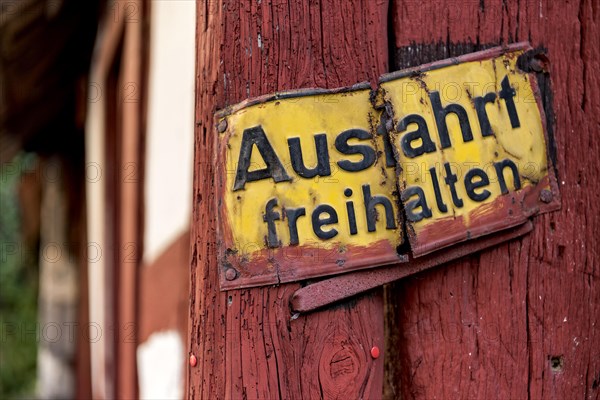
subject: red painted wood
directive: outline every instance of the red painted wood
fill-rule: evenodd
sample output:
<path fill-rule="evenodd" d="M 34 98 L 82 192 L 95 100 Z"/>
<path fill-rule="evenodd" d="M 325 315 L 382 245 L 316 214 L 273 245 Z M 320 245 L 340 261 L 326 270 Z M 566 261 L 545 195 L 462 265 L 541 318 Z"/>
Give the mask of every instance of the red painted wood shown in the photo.
<path fill-rule="evenodd" d="M 191 232 L 192 250 L 190 300 L 189 352 L 197 357 L 197 365 L 188 369 L 188 398 L 307 398 L 381 398 L 384 356 L 374 360 L 369 351 L 374 345 L 383 348 L 383 311 L 381 290 L 330 309 L 294 319 L 290 311 L 289 298 L 300 285 L 288 284 L 277 287 L 219 292 L 215 247 L 214 170 L 212 157 L 216 134 L 211 118 L 216 109 L 256 96 L 286 89 L 316 87 L 334 88 L 374 79 L 387 70 L 387 1 L 364 0 L 351 3 L 344 0 L 298 1 L 286 0 L 268 1 L 207 0 L 198 3 L 197 22 L 197 124 L 195 146 L 194 208 Z"/>
<path fill-rule="evenodd" d="M 392 4 L 397 68 L 405 67 L 480 49 L 484 46 L 526 40 L 548 49 L 555 118 L 552 125 L 558 149 L 556 161 L 564 204 L 560 212 L 535 218 L 535 231 L 526 237 L 405 280 L 387 290 L 388 318 L 385 358 L 389 370 L 385 394 L 392 398 L 440 398 L 598 398 L 600 379 L 600 338 L 598 333 L 600 258 L 597 235 L 600 223 L 595 175 L 600 166 L 598 139 L 600 92 L 596 72 L 600 66 L 598 3 L 588 0 L 578 3 L 519 1 L 413 2 L 397 0 Z M 356 303 L 291 320 L 288 307 L 289 296 L 298 285 L 285 285 L 278 288 L 218 292 L 214 247 L 213 170 L 210 160 L 214 132 L 211 123 L 213 110 L 249 97 L 290 88 L 316 86 L 331 87 L 372 79 L 386 68 L 386 5 L 368 1 L 358 4 L 270 2 L 242 2 L 241 6 L 210 1 L 198 5 L 198 86 L 196 150 L 195 204 L 192 237 L 190 352 L 198 356 L 198 365 L 189 371 L 189 397 L 349 397 L 379 397 L 381 381 L 379 364 L 368 364 L 370 348 L 381 345 L 381 300 L 378 296 L 362 298 Z M 357 382 L 365 387 L 357 393 Z"/>
<path fill-rule="evenodd" d="M 184 339 L 187 335 L 188 316 L 189 268 L 189 232 L 185 232 L 177 237 L 163 252 L 150 263 L 141 265 L 139 272 L 139 297 L 136 336 L 138 343 L 144 343 L 154 332 L 176 329 Z"/>
<path fill-rule="evenodd" d="M 535 230 L 524 238 L 404 280 L 387 291 L 387 299 L 395 305 L 390 310 L 391 326 L 388 344 L 399 350 L 391 361 L 389 396 L 405 398 L 598 398 L 600 391 L 600 246 L 598 235 L 600 228 L 599 184 L 596 178 L 600 169 L 600 87 L 597 72 L 600 67 L 600 8 L 596 0 L 569 1 L 493 0 L 462 1 L 457 5 L 449 1 L 414 2 L 397 0 L 392 5 L 397 67 L 404 67 L 476 50 L 483 46 L 526 40 L 547 50 L 552 88 L 558 175 L 562 196 L 562 211 L 535 218 Z"/>

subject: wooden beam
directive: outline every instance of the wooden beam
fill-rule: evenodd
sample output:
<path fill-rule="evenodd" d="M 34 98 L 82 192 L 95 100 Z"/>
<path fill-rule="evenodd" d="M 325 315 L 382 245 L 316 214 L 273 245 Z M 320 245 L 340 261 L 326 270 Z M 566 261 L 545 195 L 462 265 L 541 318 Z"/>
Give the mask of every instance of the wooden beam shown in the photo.
<path fill-rule="evenodd" d="M 314 87 L 334 88 L 367 80 L 375 82 L 377 76 L 387 70 L 387 1 L 364 0 L 351 3 L 343 0 L 295 1 L 290 0 L 268 1 L 209 0 L 198 3 L 197 22 L 197 89 L 195 150 L 194 205 L 191 233 L 191 263 L 189 352 L 199 360 L 197 365 L 188 369 L 188 398 L 380 398 L 382 394 L 383 358 L 373 359 L 370 354 L 372 346 L 383 348 L 383 310 L 381 290 L 335 307 L 296 318 L 290 313 L 289 299 L 300 284 L 219 292 L 216 252 L 213 149 L 216 135 L 212 120 L 213 113 L 218 109 L 253 96 L 290 89 Z"/>
<path fill-rule="evenodd" d="M 600 313 L 600 260 L 598 232 L 600 228 L 597 173 L 600 169 L 598 126 L 600 122 L 600 85 L 595 73 L 600 65 L 600 15 L 593 0 L 570 2 L 494 0 L 464 1 L 458 6 L 449 1 L 413 2 L 397 0 L 393 4 L 393 30 L 395 34 L 395 68 L 401 68 L 458 55 L 498 44 L 529 40 L 533 46 L 546 49 L 550 61 L 549 74 L 539 78 L 550 127 L 554 134 L 556 147 L 555 161 L 562 194 L 562 211 L 534 218 L 534 231 L 528 236 L 404 280 L 389 289 L 387 298 L 393 303 L 390 346 L 399 350 L 390 366 L 390 396 L 397 398 L 597 398 L 600 379 L 600 334 L 597 326 Z"/>
<path fill-rule="evenodd" d="M 143 156 L 145 103 L 144 98 L 146 82 L 147 49 L 148 35 L 144 29 L 147 19 L 144 2 L 140 0 L 126 2 L 119 11 L 125 20 L 122 61 L 116 101 L 120 102 L 121 137 L 117 138 L 120 142 L 120 165 L 118 165 L 119 191 L 118 221 L 119 255 L 116 261 L 118 280 L 116 295 L 117 307 L 117 339 L 115 356 L 117 365 L 116 393 L 118 398 L 127 398 L 132 399 L 138 397 L 137 365 L 136 359 L 139 329 L 139 268 L 141 264 L 143 240 L 141 228 L 143 216 Z"/>

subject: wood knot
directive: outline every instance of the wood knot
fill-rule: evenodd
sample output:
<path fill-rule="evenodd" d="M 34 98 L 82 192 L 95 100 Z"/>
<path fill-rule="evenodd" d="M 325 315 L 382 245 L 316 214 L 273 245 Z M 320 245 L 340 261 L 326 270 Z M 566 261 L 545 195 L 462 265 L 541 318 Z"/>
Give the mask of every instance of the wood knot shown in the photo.
<path fill-rule="evenodd" d="M 336 379 L 341 378 L 345 375 L 355 375 L 357 371 L 357 365 L 358 361 L 355 354 L 351 351 L 345 348 L 333 354 L 330 362 L 329 369 L 331 379 Z"/>

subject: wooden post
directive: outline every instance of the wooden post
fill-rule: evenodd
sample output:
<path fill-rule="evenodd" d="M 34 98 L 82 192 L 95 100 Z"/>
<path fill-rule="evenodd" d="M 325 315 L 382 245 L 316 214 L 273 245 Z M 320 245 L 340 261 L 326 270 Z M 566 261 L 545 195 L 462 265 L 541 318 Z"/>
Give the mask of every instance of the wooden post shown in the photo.
<path fill-rule="evenodd" d="M 306 1 L 209 1 L 198 2 L 197 22 L 197 91 L 195 149 L 194 205 L 191 233 L 192 247 L 190 301 L 190 355 L 197 357 L 198 365 L 188 368 L 188 398 L 307 398 L 381 398 L 383 379 L 383 357 L 374 360 L 369 353 L 374 345 L 383 348 L 383 311 L 381 290 L 329 309 L 293 319 L 288 302 L 298 284 L 219 292 L 216 253 L 213 148 L 216 136 L 212 118 L 215 110 L 254 96 L 295 88 L 321 87 L 330 88 L 349 85 L 362 81 L 376 81 L 377 76 L 387 70 L 387 2 L 367 0 L 351 3 L 344 0 Z"/>
<path fill-rule="evenodd" d="M 600 387 L 600 336 L 598 328 L 600 312 L 600 291 L 597 286 L 600 275 L 598 189 L 597 173 L 600 169 L 598 128 L 600 121 L 600 87 L 596 72 L 600 64 L 600 14 L 593 0 L 572 2 L 530 1 L 466 1 L 457 6 L 451 2 L 439 0 L 430 2 L 394 1 L 392 9 L 396 68 L 404 68 L 501 44 L 527 40 L 535 47 L 544 48 L 550 61 L 548 74 L 540 82 L 550 129 L 556 140 L 556 164 L 562 197 L 562 211 L 534 218 L 534 232 L 523 238 L 404 280 L 389 289 L 387 299 L 394 304 L 394 337 L 389 338 L 391 348 L 398 349 L 391 367 L 392 396 L 398 398 L 598 398 Z"/>
<path fill-rule="evenodd" d="M 271 288 L 219 292 L 215 251 L 215 215 L 212 153 L 215 136 L 212 117 L 215 110 L 250 97 L 286 89 L 342 86 L 365 80 L 376 82 L 376 77 L 387 69 L 388 53 L 397 69 L 525 39 L 546 52 L 550 69 L 539 76 L 550 135 L 554 137 L 551 151 L 562 193 L 562 211 L 534 218 L 534 231 L 528 236 L 412 277 L 390 287 L 385 296 L 389 303 L 386 347 L 387 373 L 386 398 L 547 398 L 597 398 L 600 385 L 600 336 L 597 326 L 600 313 L 598 232 L 600 228 L 596 176 L 600 168 L 598 130 L 600 122 L 600 85 L 595 73 L 600 66 L 600 14 L 592 0 L 570 3 L 524 0 L 476 0 L 457 3 L 440 0 L 430 2 L 394 0 L 389 10 L 392 24 L 388 33 L 388 4 L 369 0 L 349 2 L 331 0 L 294 2 L 290 0 L 253 2 L 207 1 L 198 4 L 197 121 L 190 301 L 190 352 L 199 362 L 188 370 L 188 398 L 382 398 L 383 359 L 371 360 L 370 346 L 384 347 L 381 291 L 314 314 L 292 319 L 287 303 L 297 283 Z"/>
<path fill-rule="evenodd" d="M 143 146 L 143 124 L 145 104 L 141 101 L 145 93 L 144 62 L 147 62 L 147 45 L 149 36 L 145 30 L 144 22 L 148 19 L 146 7 L 147 2 L 137 0 L 126 3 L 123 10 L 125 21 L 123 36 L 123 57 L 118 84 L 119 119 L 121 136 L 117 138 L 120 164 L 118 168 L 118 199 L 119 204 L 117 214 L 118 257 L 115 261 L 117 286 L 114 294 L 117 300 L 116 315 L 116 344 L 115 361 L 117 365 L 116 386 L 117 398 L 138 398 L 136 350 L 138 343 L 138 324 L 139 268 L 141 261 L 142 244 L 141 224 L 142 208 Z M 135 10 L 134 14 L 127 10 Z"/>

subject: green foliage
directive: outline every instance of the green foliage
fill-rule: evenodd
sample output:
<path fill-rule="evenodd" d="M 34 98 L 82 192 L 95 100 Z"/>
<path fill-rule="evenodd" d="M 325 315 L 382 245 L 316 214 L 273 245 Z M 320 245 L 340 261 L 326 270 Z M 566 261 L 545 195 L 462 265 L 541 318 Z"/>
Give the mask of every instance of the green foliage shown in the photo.
<path fill-rule="evenodd" d="M 25 249 L 21 239 L 20 224 L 20 213 L 17 195 L 18 184 L 21 177 L 20 171 L 30 168 L 36 161 L 33 155 L 20 155 L 10 164 L 2 165 L 0 171 L 0 398 L 20 398 L 31 397 L 35 390 L 37 343 L 37 299 L 38 285 L 36 249 Z"/>

